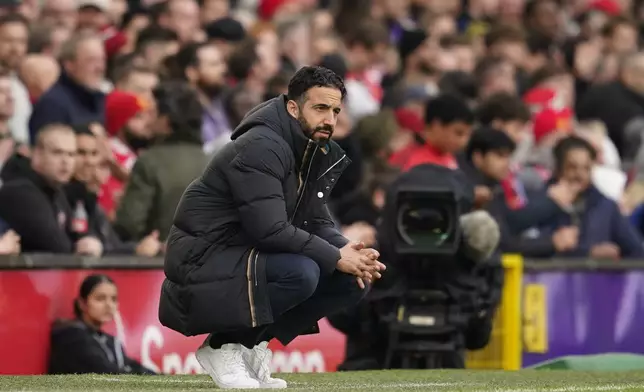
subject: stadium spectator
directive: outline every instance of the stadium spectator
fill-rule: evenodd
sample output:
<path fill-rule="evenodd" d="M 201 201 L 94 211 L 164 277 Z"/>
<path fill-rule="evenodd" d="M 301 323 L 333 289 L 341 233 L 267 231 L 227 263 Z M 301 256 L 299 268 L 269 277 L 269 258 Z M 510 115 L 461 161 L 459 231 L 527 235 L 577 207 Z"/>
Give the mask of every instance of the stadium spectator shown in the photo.
<path fill-rule="evenodd" d="M 12 91 L 12 95 L 14 103 L 13 114 L 10 121 L 10 128 L 12 133 L 17 141 L 24 144 L 29 144 L 30 137 L 28 130 L 28 122 L 32 112 L 32 107 L 28 92 L 24 85 L 19 78 L 17 74 L 21 63 L 26 56 L 29 33 L 28 21 L 20 15 L 16 14 L 9 14 L 4 16 L 0 17 L 0 63 L 11 72 Z"/>
<path fill-rule="evenodd" d="M 202 141 L 206 152 L 210 153 L 215 151 L 229 140 L 232 131 L 229 119 L 224 107 L 223 96 L 226 85 L 225 75 L 227 70 L 227 66 L 220 51 L 214 44 L 206 43 L 193 43 L 183 47 L 176 57 L 173 72 L 174 77 L 180 80 L 186 80 L 198 93 L 198 97 L 203 109 L 203 115 L 201 133 Z"/>
<path fill-rule="evenodd" d="M 85 373 L 108 374 L 155 374 L 125 354 L 122 342 L 117 338 L 102 331 L 103 325 L 114 320 L 118 307 L 118 290 L 113 280 L 107 275 L 94 274 L 86 277 L 80 285 L 78 296 L 74 301 L 74 310 L 75 320 L 57 320 L 52 327 L 51 336 L 51 351 L 48 367 L 48 374 L 80 374 Z"/>
<path fill-rule="evenodd" d="M 57 61 L 50 56 L 37 54 L 29 54 L 23 60 L 19 69 L 19 76 L 28 92 L 29 98 L 31 103 L 38 101 L 42 95 L 52 87 L 60 77 L 60 67 Z"/>
<path fill-rule="evenodd" d="M 569 245 L 565 250 L 557 252 L 558 256 L 579 257 L 591 257 L 599 259 L 641 258 L 644 254 L 643 242 L 636 230 L 621 213 L 617 204 L 603 195 L 599 191 L 591 182 L 591 170 L 597 155 L 591 144 L 584 139 L 575 136 L 571 136 L 561 140 L 554 148 L 555 164 L 555 173 L 552 180 L 564 180 L 578 185 L 582 191 L 573 206 L 573 212 L 569 214 L 563 212 L 546 226 L 541 229 L 541 236 L 563 229 L 572 231 Z"/>
<path fill-rule="evenodd" d="M 32 155 L 30 165 L 22 166 L 22 172 L 17 172 L 7 179 L 0 190 L 0 218 L 7 222 L 20 236 L 22 249 L 26 252 L 76 253 L 100 256 L 103 250 L 101 242 L 89 233 L 76 236 L 73 230 L 74 217 L 72 209 L 67 202 L 62 187 L 69 182 L 73 174 L 77 147 L 74 131 L 66 125 L 52 124 L 40 130 Z"/>
<path fill-rule="evenodd" d="M 136 53 L 140 53 L 146 61 L 148 66 L 158 72 L 164 59 L 168 57 L 176 54 L 179 49 L 178 35 L 172 30 L 153 25 L 142 30 L 137 37 L 136 46 Z"/>
<path fill-rule="evenodd" d="M 141 97 L 147 101 L 153 104 L 154 100 L 153 91 L 159 83 L 159 76 L 152 68 L 145 66 L 137 66 L 133 64 L 125 64 L 119 69 L 115 71 L 114 80 L 114 90 L 130 93 Z"/>
<path fill-rule="evenodd" d="M 154 128 L 161 140 L 138 157 L 131 171 L 125 191 L 117 210 L 115 228 L 123 240 L 138 241 L 154 231 L 158 231 L 160 240 L 165 240 L 172 225 L 175 210 L 184 191 L 190 183 L 202 173 L 207 161 L 202 149 L 201 133 L 202 123 L 202 108 L 199 98 L 193 89 L 183 82 L 165 82 L 154 91 L 158 113 Z"/>
<path fill-rule="evenodd" d="M 99 198 L 99 203 L 109 217 L 113 220 L 115 212 L 133 167 L 139 154 L 153 143 L 155 137 L 152 122 L 151 104 L 136 95 L 122 91 L 114 90 L 106 97 L 106 127 L 109 149 L 104 148 L 106 141 L 98 134 L 99 142 L 103 144 L 103 155 L 110 169 L 110 174 L 105 183 L 101 184 L 101 190 Z"/>
<path fill-rule="evenodd" d="M 156 256 L 161 248 L 158 231 L 153 232 L 146 236 L 138 243 L 121 241 L 111 225 L 106 214 L 98 203 L 98 197 L 104 182 L 99 173 L 99 166 L 103 163 L 104 159 L 99 147 L 99 140 L 87 124 L 75 128 L 78 151 L 73 179 L 65 187 L 65 193 L 68 201 L 74 212 L 74 218 L 73 229 L 77 235 L 81 234 L 94 233 L 102 242 L 105 254 L 135 254 L 149 257 Z"/>
<path fill-rule="evenodd" d="M 105 95 L 101 90 L 104 79 L 106 67 L 105 51 L 101 38 L 92 34 L 78 34 L 68 40 L 62 48 L 60 59 L 63 68 L 59 79 L 54 86 L 35 103 L 29 125 L 32 143 L 40 129 L 49 124 L 58 123 L 71 125 L 96 121 L 102 123 L 104 118 Z"/>
<path fill-rule="evenodd" d="M 180 43 L 187 44 L 193 41 L 202 41 L 202 38 L 205 38 L 205 33 L 200 29 L 199 6 L 195 0 L 169 0 L 166 2 L 162 2 L 162 10 L 159 16 L 158 22 L 159 26 L 172 30 L 177 34 Z"/>
<path fill-rule="evenodd" d="M 453 169 L 457 169 L 458 165 L 454 154 L 460 152 L 468 143 L 474 119 L 474 114 L 463 101 L 451 96 L 442 95 L 427 102 L 424 119 L 425 127 L 421 134 L 424 144 L 413 146 L 409 152 L 407 161 L 402 165 L 402 169 L 406 171 L 420 164 L 434 164 L 443 166 Z"/>

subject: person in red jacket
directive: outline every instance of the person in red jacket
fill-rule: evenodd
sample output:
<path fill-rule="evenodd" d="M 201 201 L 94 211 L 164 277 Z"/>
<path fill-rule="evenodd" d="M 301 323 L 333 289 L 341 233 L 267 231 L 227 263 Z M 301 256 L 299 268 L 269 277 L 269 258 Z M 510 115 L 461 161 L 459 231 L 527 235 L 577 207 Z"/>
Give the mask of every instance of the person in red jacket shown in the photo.
<path fill-rule="evenodd" d="M 404 172 L 422 164 L 435 164 L 457 170 L 458 166 L 455 154 L 463 150 L 469 140 L 474 120 L 474 113 L 462 99 L 448 95 L 441 95 L 428 101 L 425 108 L 425 127 L 420 136 L 424 142 L 413 147 L 408 151 L 408 157 L 401 168 Z"/>

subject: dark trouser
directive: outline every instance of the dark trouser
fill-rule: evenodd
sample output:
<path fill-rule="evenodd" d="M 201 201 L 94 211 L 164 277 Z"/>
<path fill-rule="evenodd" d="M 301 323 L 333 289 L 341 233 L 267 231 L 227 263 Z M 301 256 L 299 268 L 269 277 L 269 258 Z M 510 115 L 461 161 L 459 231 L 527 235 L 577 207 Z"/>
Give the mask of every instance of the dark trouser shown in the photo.
<path fill-rule="evenodd" d="M 368 289 L 361 290 L 354 276 L 346 274 L 336 270 L 329 276 L 320 277 L 320 271 L 318 265 L 308 257 L 294 254 L 269 254 L 266 259 L 266 274 L 269 296 L 274 322 L 273 324 L 233 332 L 213 334 L 210 341 L 210 347 L 219 348 L 222 344 L 233 343 L 240 343 L 249 348 L 254 347 L 257 343 L 275 338 L 285 345 L 314 325 L 319 320 L 356 304 L 366 295 Z"/>

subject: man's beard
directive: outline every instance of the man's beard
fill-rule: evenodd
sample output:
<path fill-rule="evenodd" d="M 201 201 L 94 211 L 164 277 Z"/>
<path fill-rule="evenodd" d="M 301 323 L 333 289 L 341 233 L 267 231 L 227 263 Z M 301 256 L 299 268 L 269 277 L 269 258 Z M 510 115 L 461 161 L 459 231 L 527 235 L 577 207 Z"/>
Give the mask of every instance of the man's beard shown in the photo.
<path fill-rule="evenodd" d="M 302 129 L 304 134 L 310 139 L 316 142 L 320 147 L 324 147 L 328 142 L 330 140 L 334 130 L 333 126 L 329 125 L 324 125 L 313 128 L 303 116 L 301 110 L 297 119 Z M 316 134 L 320 137 L 317 141 L 315 137 Z M 321 133 L 323 132 L 329 132 L 327 133 Z"/>
<path fill-rule="evenodd" d="M 152 138 L 148 138 L 137 135 L 130 130 L 126 127 L 124 131 L 124 135 L 126 143 L 133 151 L 137 152 L 150 146 L 154 141 Z"/>
<path fill-rule="evenodd" d="M 203 79 L 200 78 L 197 83 L 197 88 L 204 94 L 211 99 L 213 99 L 219 96 L 223 89 L 223 84 L 219 83 L 211 83 L 207 82 Z"/>

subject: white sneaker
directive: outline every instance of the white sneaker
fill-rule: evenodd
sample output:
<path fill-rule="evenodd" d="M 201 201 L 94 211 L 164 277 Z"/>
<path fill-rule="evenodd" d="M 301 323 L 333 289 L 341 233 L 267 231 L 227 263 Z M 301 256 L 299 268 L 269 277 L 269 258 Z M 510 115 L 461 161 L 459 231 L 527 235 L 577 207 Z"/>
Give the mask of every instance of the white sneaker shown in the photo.
<path fill-rule="evenodd" d="M 260 387 L 260 383 L 250 375 L 246 365 L 242 356 L 242 348 L 240 344 L 225 344 L 219 349 L 214 349 L 209 346 L 210 337 L 208 337 L 197 351 L 196 356 L 199 363 L 210 376 L 220 389 L 256 389 Z"/>
<path fill-rule="evenodd" d="M 243 358 L 249 370 L 250 375 L 258 381 L 260 385 L 260 388 L 266 388 L 279 389 L 288 387 L 286 381 L 281 379 L 271 377 L 271 371 L 272 351 L 268 347 L 268 342 L 262 342 L 251 349 L 243 347 Z"/>

